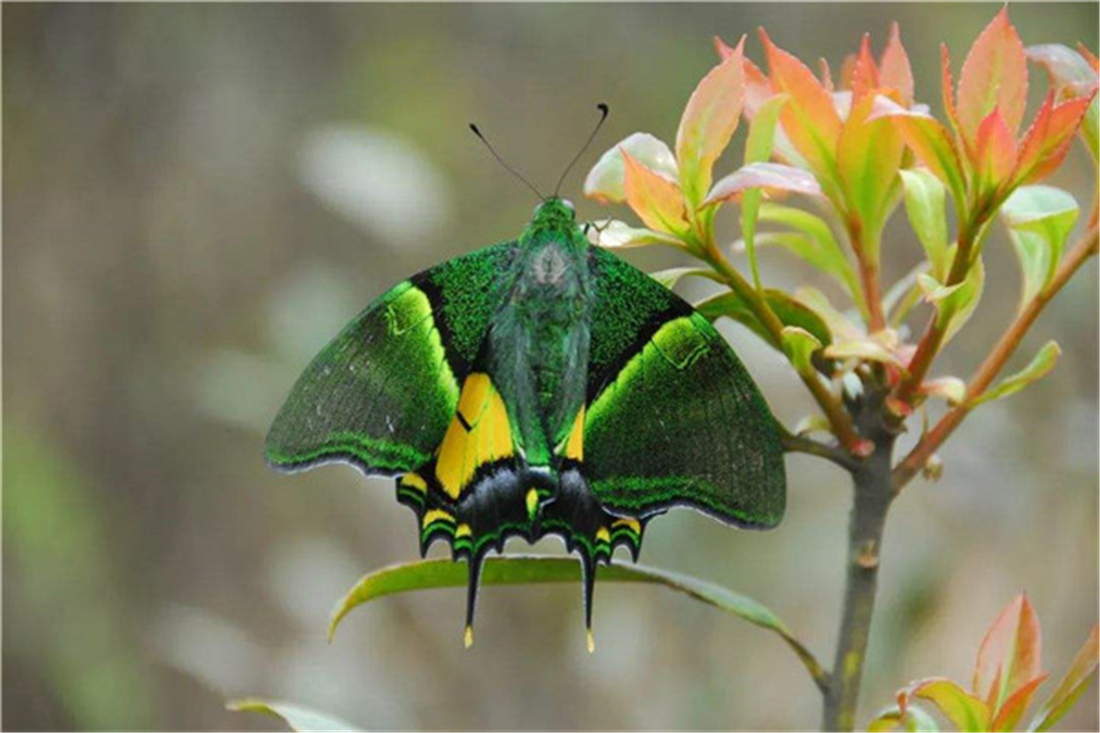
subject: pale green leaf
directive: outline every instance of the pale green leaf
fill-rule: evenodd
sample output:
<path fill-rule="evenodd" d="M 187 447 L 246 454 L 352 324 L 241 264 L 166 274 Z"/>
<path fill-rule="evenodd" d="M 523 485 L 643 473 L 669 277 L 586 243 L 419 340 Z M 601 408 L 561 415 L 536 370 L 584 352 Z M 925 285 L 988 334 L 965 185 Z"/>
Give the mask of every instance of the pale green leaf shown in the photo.
<path fill-rule="evenodd" d="M 936 705 L 943 714 L 956 726 L 957 730 L 965 732 L 977 732 L 989 730 L 990 720 L 989 711 L 985 703 L 968 692 L 952 680 L 944 678 L 931 678 L 915 683 L 908 691 L 908 696 L 922 698 Z"/>
<path fill-rule="evenodd" d="M 949 376 L 924 381 L 921 386 L 921 391 L 928 395 L 945 399 L 949 406 L 955 406 L 964 402 L 966 395 L 966 385 L 964 381 L 956 377 Z"/>
<path fill-rule="evenodd" d="M 597 581 L 641 582 L 662 585 L 741 618 L 757 626 L 775 632 L 792 648 L 819 683 L 824 677 L 824 672 L 815 658 L 772 611 L 755 600 L 709 582 L 689 576 L 640 565 L 612 564 L 598 566 Z M 329 629 L 330 640 L 342 618 L 353 609 L 365 603 L 388 595 L 415 590 L 448 587 L 466 587 L 468 583 L 468 568 L 466 563 L 443 559 L 434 559 L 389 566 L 363 576 L 336 605 L 332 613 Z M 575 558 L 521 555 L 487 558 L 481 573 L 482 586 L 559 582 L 579 583 L 580 579 L 580 564 Z"/>
<path fill-rule="evenodd" d="M 1067 240 L 1079 215 L 1079 206 L 1070 194 L 1051 185 L 1020 186 L 1001 206 L 1001 215 L 1007 225 L 1019 259 L 1023 275 L 1023 285 L 1020 303 L 1021 311 L 1040 292 L 1046 287 L 1053 278 Z"/>
<path fill-rule="evenodd" d="M 592 230 L 592 235 L 596 245 L 607 248 L 631 248 L 658 245 L 669 246 L 682 249 L 686 249 L 684 242 L 674 236 L 642 227 L 633 227 L 619 220 L 606 220 L 596 223 Z"/>
<path fill-rule="evenodd" d="M 909 704 L 904 715 L 897 706 L 886 709 L 868 723 L 867 730 L 871 733 L 884 733 L 900 729 L 912 733 L 937 733 L 940 729 L 934 718 L 927 712 L 917 705 Z"/>
<path fill-rule="evenodd" d="M 255 698 L 232 700 L 226 704 L 228 710 L 243 712 L 258 712 L 282 718 L 292 730 L 304 733 L 320 733 L 326 731 L 360 731 L 364 729 L 354 726 L 336 717 L 294 704 L 275 701 L 267 701 Z"/>
<path fill-rule="evenodd" d="M 822 344 L 815 336 L 804 329 L 796 326 L 785 326 L 781 331 L 783 349 L 797 371 L 801 374 L 807 374 L 814 370 L 812 363 L 812 355 L 822 348 Z"/>
<path fill-rule="evenodd" d="M 939 279 L 946 277 L 950 263 L 947 257 L 948 239 L 945 202 L 946 198 L 946 189 L 942 182 L 928 169 L 899 170 L 904 185 L 905 193 L 905 206 L 910 224 L 923 246 L 931 266 L 931 274 Z"/>
<path fill-rule="evenodd" d="M 678 167 L 672 152 L 666 144 L 652 135 L 638 132 L 629 136 L 607 150 L 588 174 L 584 186 L 585 195 L 605 203 L 621 203 L 625 201 L 625 179 L 624 162 L 621 151 L 625 150 L 630 156 L 671 181 L 677 181 L 679 177 Z"/>
<path fill-rule="evenodd" d="M 937 326 L 946 330 L 942 343 L 946 344 L 967 322 L 980 301 L 984 286 L 984 264 L 979 256 L 974 262 L 963 281 L 949 286 L 941 283 L 928 274 L 918 275 L 918 282 L 926 299 L 937 309 Z"/>
<path fill-rule="evenodd" d="M 1014 394 L 1034 382 L 1040 379 L 1052 370 L 1061 354 L 1061 350 L 1057 343 L 1049 340 L 1023 369 L 1007 377 L 992 388 L 969 402 L 970 407 L 974 407 L 985 402 L 1003 398 Z"/>
<path fill-rule="evenodd" d="M 752 120 L 746 142 L 745 163 L 762 162 L 770 159 L 775 140 L 775 134 L 781 108 L 790 97 L 786 94 L 778 94 L 767 99 L 757 110 Z M 755 235 L 759 209 L 763 196 L 763 189 L 750 189 L 744 193 L 741 204 L 741 220 L 742 234 L 755 288 L 762 289 L 755 247 Z"/>
<path fill-rule="evenodd" d="M 650 277 L 656 280 L 670 290 L 673 289 L 678 282 L 685 277 L 700 277 L 720 282 L 718 275 L 712 270 L 704 268 L 682 267 L 676 267 L 649 273 Z"/>

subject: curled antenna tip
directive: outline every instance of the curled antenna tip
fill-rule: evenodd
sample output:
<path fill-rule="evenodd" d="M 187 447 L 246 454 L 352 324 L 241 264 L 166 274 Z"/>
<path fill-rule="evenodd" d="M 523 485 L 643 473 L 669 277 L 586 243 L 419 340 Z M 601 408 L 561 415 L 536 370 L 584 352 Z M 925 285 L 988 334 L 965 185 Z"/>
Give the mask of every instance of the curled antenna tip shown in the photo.
<path fill-rule="evenodd" d="M 589 653 L 593 653 L 595 648 L 594 636 L 590 627 L 587 631 L 587 650 Z"/>
<path fill-rule="evenodd" d="M 601 111 L 605 118 L 609 113 L 609 108 L 607 104 L 602 102 L 597 104 L 597 108 Z"/>
<path fill-rule="evenodd" d="M 465 648 L 470 648 L 473 643 L 473 631 L 471 626 L 466 626 L 464 636 L 464 644 Z"/>

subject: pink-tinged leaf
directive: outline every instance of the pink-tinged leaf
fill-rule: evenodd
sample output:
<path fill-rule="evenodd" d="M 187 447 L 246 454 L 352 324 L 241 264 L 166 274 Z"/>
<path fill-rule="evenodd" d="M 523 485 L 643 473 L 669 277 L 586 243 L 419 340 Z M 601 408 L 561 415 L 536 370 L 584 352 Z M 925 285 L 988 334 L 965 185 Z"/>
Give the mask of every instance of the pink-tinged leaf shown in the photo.
<path fill-rule="evenodd" d="M 744 40 L 743 36 L 736 49 L 709 72 L 698 85 L 691 96 L 681 118 L 675 144 L 676 156 L 679 165 L 681 186 L 689 202 L 693 205 L 697 204 L 705 192 L 711 187 L 713 164 L 725 149 L 737 126 L 741 114 L 745 93 L 744 70 L 742 51 Z"/>
<path fill-rule="evenodd" d="M 1011 731 L 1015 729 L 1016 725 L 1026 711 L 1038 687 L 1046 680 L 1049 675 L 1043 674 L 1026 683 L 1010 694 L 995 713 L 991 728 L 992 731 Z"/>
<path fill-rule="evenodd" d="M 828 92 L 833 93 L 835 89 L 829 64 L 827 60 L 823 57 L 818 59 L 819 65 L 819 70 L 823 85 Z"/>
<path fill-rule="evenodd" d="M 871 54 L 870 45 L 870 35 L 866 32 L 861 39 L 860 49 L 853 70 L 851 82 L 851 88 L 853 99 L 853 106 L 865 95 L 879 89 L 879 74 L 878 69 Z"/>
<path fill-rule="evenodd" d="M 842 128 L 837 145 L 837 165 L 849 206 L 853 208 L 866 235 L 864 245 L 877 240 L 877 235 L 888 213 L 888 208 L 897 201 L 898 173 L 905 149 L 905 142 L 897 126 L 886 119 L 867 120 L 873 111 L 876 96 L 868 92 L 856 101 Z M 878 252 L 868 250 L 863 253 L 874 263 L 878 258 Z"/>
<path fill-rule="evenodd" d="M 879 84 L 897 91 L 902 104 L 908 106 L 912 104 L 914 96 L 914 83 L 908 57 L 900 38 L 899 26 L 896 22 L 891 25 L 889 38 L 883 52 L 879 65 Z"/>
<path fill-rule="evenodd" d="M 953 140 L 945 127 L 925 110 L 917 107 L 908 110 L 887 97 L 879 95 L 874 98 L 873 108 L 868 121 L 884 118 L 893 119 L 908 146 L 912 149 L 918 160 L 947 185 L 955 201 L 957 210 L 964 211 L 966 206 L 965 187 L 961 161 Z"/>
<path fill-rule="evenodd" d="M 624 163 L 625 182 L 624 187 L 626 201 L 649 229 L 679 236 L 685 234 L 689 228 L 683 196 L 678 186 L 639 162 L 623 149 L 621 153 Z"/>
<path fill-rule="evenodd" d="M 701 207 L 711 206 L 723 201 L 728 201 L 749 189 L 764 188 L 817 196 L 822 194 L 820 187 L 812 174 L 807 171 L 778 163 L 758 162 L 749 164 L 719 180 L 701 204 Z"/>
<path fill-rule="evenodd" d="M 1053 93 L 1047 95 L 1032 125 L 1025 134 L 1019 153 L 1017 165 L 1012 177 L 1013 185 L 1027 184 L 1041 180 L 1057 169 L 1066 156 L 1074 135 L 1078 129 L 1096 93 L 1094 88 L 1088 96 L 1071 99 L 1055 106 Z"/>
<path fill-rule="evenodd" d="M 833 97 L 806 66 L 794 56 L 776 46 L 761 28 L 760 34 L 767 53 L 771 85 L 774 92 L 791 94 L 791 98 L 782 110 L 780 119 L 784 130 L 798 152 L 819 175 L 829 176 L 834 158 L 836 141 L 841 129 L 841 121 L 834 104 Z"/>
<path fill-rule="evenodd" d="M 972 139 L 968 139 L 964 134 L 960 123 L 956 103 L 949 54 L 946 44 L 941 44 L 941 75 L 942 97 L 945 112 L 957 139 L 960 143 L 964 156 L 968 161 L 973 159 L 972 150 L 973 146 Z"/>
<path fill-rule="evenodd" d="M 978 129 L 975 149 L 976 159 L 978 189 L 981 194 L 992 192 L 1000 183 L 1008 180 L 1016 166 L 1017 152 L 1015 140 L 1007 124 L 1002 117 L 999 109 L 994 109 L 983 121 Z"/>
<path fill-rule="evenodd" d="M 958 114 L 965 136 L 974 139 L 982 122 L 995 108 L 999 110 L 1011 134 L 1016 135 L 1025 110 L 1027 91 L 1027 74 L 1026 57 L 1021 39 L 1011 23 L 1005 6 L 984 29 L 971 47 L 961 70 L 958 89 Z"/>
<path fill-rule="evenodd" d="M 626 200 L 624 187 L 625 175 L 622 154 L 624 150 L 645 166 L 672 182 L 678 180 L 679 174 L 677 165 L 672 152 L 664 142 L 647 133 L 633 133 L 605 152 L 587 176 L 584 185 L 584 194 L 603 203 L 620 203 Z"/>
<path fill-rule="evenodd" d="M 727 59 L 735 53 L 735 49 L 727 44 L 719 37 L 715 36 L 713 39 L 716 51 L 721 59 Z"/>
<path fill-rule="evenodd" d="M 1049 700 L 1041 707 L 1039 712 L 1029 726 L 1030 731 L 1046 731 L 1064 715 L 1084 692 L 1097 672 L 1098 660 L 1098 634 L 1100 634 L 1100 627 L 1094 625 L 1088 638 L 1072 662 L 1068 671 Z"/>
<path fill-rule="evenodd" d="M 1046 71 L 1051 83 L 1058 91 L 1058 99 L 1064 99 L 1086 95 L 1097 82 L 1097 72 L 1091 63 L 1081 54 L 1061 44 L 1042 44 L 1028 47 L 1026 51 L 1027 57 Z"/>
<path fill-rule="evenodd" d="M 972 695 L 951 679 L 944 678 L 930 678 L 917 683 L 907 691 L 899 694 L 899 704 L 907 697 L 915 697 L 927 700 L 936 705 L 943 714 L 960 732 L 975 732 L 988 730 L 990 719 L 989 711 L 984 702 Z M 903 712 L 907 706 L 901 705 Z"/>
<path fill-rule="evenodd" d="M 1025 594 L 1021 594 L 1008 604 L 990 627 L 979 650 L 975 667 L 972 688 L 979 695 L 992 701 L 991 707 L 997 709 L 1010 694 L 1042 674 L 1040 666 L 1041 652 L 1041 631 L 1036 614 Z M 999 677 L 998 684 L 994 686 L 994 680 Z"/>

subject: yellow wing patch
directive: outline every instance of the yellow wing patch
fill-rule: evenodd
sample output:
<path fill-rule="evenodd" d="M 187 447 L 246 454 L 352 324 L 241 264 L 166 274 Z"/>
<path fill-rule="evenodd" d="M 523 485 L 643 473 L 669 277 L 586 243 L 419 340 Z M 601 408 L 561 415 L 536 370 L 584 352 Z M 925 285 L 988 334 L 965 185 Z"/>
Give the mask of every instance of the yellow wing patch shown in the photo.
<path fill-rule="evenodd" d="M 583 463 L 584 426 L 585 414 L 585 408 L 583 404 L 577 414 L 572 428 L 568 437 L 565 442 L 564 451 L 560 455 Z"/>
<path fill-rule="evenodd" d="M 461 390 L 456 414 L 449 425 L 439 449 L 436 464 L 436 476 L 445 493 L 453 499 L 457 499 L 480 465 L 514 456 L 511 428 L 504 403 L 487 374 L 473 372 L 467 378 Z"/>

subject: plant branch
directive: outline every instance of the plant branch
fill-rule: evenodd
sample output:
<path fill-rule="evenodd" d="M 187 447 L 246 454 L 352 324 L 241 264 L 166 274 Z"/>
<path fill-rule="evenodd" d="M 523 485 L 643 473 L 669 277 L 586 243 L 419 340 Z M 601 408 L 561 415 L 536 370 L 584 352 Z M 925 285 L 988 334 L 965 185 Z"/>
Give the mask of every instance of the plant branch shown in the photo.
<path fill-rule="evenodd" d="M 759 321 L 767 330 L 776 345 L 783 347 L 783 324 L 760 294 L 725 258 L 715 245 L 711 244 L 698 250 L 702 258 L 722 277 L 723 281 L 747 303 Z M 805 372 L 797 370 L 800 377 L 825 415 L 842 446 L 852 455 L 859 455 L 863 441 L 855 431 L 850 417 L 844 408 L 838 395 L 834 393 L 816 372 Z"/>
<path fill-rule="evenodd" d="M 875 450 L 853 473 L 855 495 L 850 518 L 847 561 L 847 576 L 842 617 L 831 681 L 824 698 L 823 729 L 830 731 L 849 731 L 854 729 L 862 677 L 874 608 L 881 545 L 887 512 L 894 495 L 890 469 L 895 436 L 887 431 L 876 431 Z"/>
<path fill-rule="evenodd" d="M 854 472 L 860 463 L 847 452 L 836 447 L 790 432 L 785 426 L 780 425 L 780 433 L 781 441 L 786 452 L 794 452 L 817 456 L 830 461 L 849 472 Z"/>
<path fill-rule="evenodd" d="M 862 223 L 858 218 L 850 218 L 846 228 L 851 248 L 856 256 L 861 290 L 864 302 L 867 308 L 868 332 L 873 334 L 887 327 L 880 288 L 878 263 L 868 255 L 866 238 L 863 236 Z M 878 248 L 877 243 L 871 246 L 872 251 L 877 253 Z"/>
<path fill-rule="evenodd" d="M 1025 335 L 1047 304 L 1090 257 L 1096 255 L 1100 244 L 1097 225 L 1094 223 L 1070 250 L 1056 271 L 1050 283 L 1035 295 L 1004 332 L 992 350 L 975 372 L 967 386 L 966 400 L 946 413 L 923 437 L 893 471 L 894 491 L 900 491 L 919 472 L 935 452 L 970 412 L 972 401 L 984 393 L 1014 353 Z"/>

